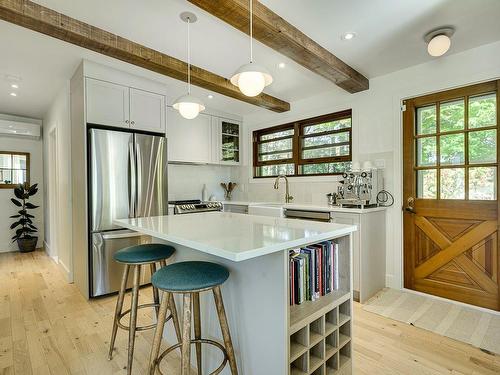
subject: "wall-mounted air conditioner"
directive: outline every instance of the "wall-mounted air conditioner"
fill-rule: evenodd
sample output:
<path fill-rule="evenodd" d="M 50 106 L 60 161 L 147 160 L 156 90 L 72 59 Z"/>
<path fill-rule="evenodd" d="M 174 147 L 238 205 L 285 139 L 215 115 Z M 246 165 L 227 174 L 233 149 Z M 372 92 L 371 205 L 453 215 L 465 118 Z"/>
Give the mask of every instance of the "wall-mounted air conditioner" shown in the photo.
<path fill-rule="evenodd" d="M 36 138 L 40 138 L 41 134 L 41 126 L 38 120 L 33 120 L 33 122 L 24 122 L 12 120 L 0 119 L 0 136 L 8 135 L 11 136 L 16 136 Z"/>

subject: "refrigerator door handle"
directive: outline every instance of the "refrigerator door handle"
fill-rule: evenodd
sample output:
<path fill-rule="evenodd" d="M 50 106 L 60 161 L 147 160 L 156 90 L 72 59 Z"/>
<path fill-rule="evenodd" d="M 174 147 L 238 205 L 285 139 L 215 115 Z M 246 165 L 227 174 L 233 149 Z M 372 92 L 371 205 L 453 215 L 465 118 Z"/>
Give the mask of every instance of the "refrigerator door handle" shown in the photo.
<path fill-rule="evenodd" d="M 128 167 L 129 171 L 128 176 L 128 182 L 129 204 L 129 218 L 134 218 L 136 215 L 136 204 L 137 200 L 136 181 L 136 161 L 134 147 L 134 143 L 133 141 L 129 143 L 129 156 Z"/>

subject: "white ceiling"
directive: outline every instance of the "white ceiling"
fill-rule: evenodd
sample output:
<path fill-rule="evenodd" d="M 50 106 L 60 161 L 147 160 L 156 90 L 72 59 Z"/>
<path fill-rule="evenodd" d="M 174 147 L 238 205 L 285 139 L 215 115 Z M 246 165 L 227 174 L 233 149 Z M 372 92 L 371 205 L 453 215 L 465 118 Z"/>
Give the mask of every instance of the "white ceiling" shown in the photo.
<path fill-rule="evenodd" d="M 500 39 L 500 0 L 407 0 L 403 1 L 385 0 L 260 0 L 266 5 L 349 64 L 370 78 L 430 60 L 421 37 L 425 32 L 438 26 L 453 25 L 457 28 L 450 53 L 454 53 Z M 199 21 L 192 26 L 192 63 L 228 78 L 248 58 L 248 39 L 244 34 L 183 0 L 150 0 L 146 1 L 126 0 L 85 0 L 75 1 L 53 0 L 37 0 L 43 5 L 181 59 L 186 60 L 186 25 L 177 17 L 181 11 L 190 10 L 198 15 Z M 0 112 L 41 118 L 57 92 L 71 76 L 83 57 L 164 82 L 169 86 L 169 103 L 184 92 L 182 83 L 10 24 L 0 20 L 0 49 L 3 53 L 0 62 Z M 260 43 L 255 43 L 255 60 L 270 69 L 275 81 L 265 92 L 290 102 L 323 92 L 341 90 L 332 83 L 316 75 Z M 196 88 L 194 93 L 202 98 L 209 107 L 241 115 L 265 110 L 215 94 L 213 99 L 207 99 L 208 91 Z M 18 98 L 9 97 L 9 86 L 3 77 L 8 74 L 22 77 Z M 340 34 L 346 31 L 356 31 L 357 37 L 349 42 L 340 41 Z M 277 67 L 279 62 L 286 62 L 285 70 Z"/>

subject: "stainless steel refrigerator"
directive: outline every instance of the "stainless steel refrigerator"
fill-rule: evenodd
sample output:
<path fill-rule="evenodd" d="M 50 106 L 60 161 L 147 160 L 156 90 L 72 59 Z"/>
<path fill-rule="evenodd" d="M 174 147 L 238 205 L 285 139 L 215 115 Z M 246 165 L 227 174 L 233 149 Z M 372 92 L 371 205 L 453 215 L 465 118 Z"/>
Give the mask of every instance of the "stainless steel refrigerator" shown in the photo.
<path fill-rule="evenodd" d="M 90 230 L 89 237 L 90 250 L 89 271 L 90 289 L 92 297 L 113 293 L 119 290 L 123 266 L 114 261 L 113 256 L 116 251 L 127 246 L 150 242 L 150 238 L 133 231 L 123 229 L 113 223 L 113 219 L 164 215 L 168 214 L 167 175 L 167 148 L 166 137 L 94 128 L 89 130 L 89 226 Z M 143 284 L 151 282 L 149 273 L 145 273 L 140 280 Z"/>

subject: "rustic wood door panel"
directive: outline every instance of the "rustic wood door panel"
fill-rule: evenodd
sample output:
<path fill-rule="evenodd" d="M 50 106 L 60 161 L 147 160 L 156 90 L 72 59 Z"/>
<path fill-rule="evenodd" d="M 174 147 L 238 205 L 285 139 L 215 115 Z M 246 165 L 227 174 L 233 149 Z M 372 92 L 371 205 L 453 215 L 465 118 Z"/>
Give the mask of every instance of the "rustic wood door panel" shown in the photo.
<path fill-rule="evenodd" d="M 495 310 L 500 310 L 499 264 L 500 256 L 498 237 L 499 221 L 499 205 L 496 194 L 498 183 L 498 147 L 484 170 L 495 170 L 494 197 L 491 184 L 489 194 L 483 196 L 475 191 L 475 156 L 468 148 L 476 146 L 469 140 L 478 136 L 476 126 L 469 118 L 474 95 L 495 92 L 498 104 L 498 81 L 426 96 L 406 101 L 406 110 L 404 114 L 404 180 L 403 185 L 404 197 L 404 275 L 406 288 Z M 452 101 L 460 103 L 460 99 L 463 104 L 463 125 L 451 130 L 445 128 L 441 107 Z M 417 110 L 430 107 L 435 113 L 434 127 L 419 134 Z M 450 146 L 443 141 L 455 135 L 462 137 L 463 147 L 460 151 L 460 143 L 451 145 L 460 152 L 452 158 L 439 154 L 449 152 Z M 461 184 L 446 179 L 451 169 L 460 170 Z M 497 133 L 496 123 L 489 124 L 489 130 Z M 496 109 L 496 120 L 500 117 L 497 104 Z M 422 146 L 426 142 L 432 146 L 426 149 Z M 441 184 L 457 184 L 451 188 Z M 479 181 L 486 187 L 484 179 Z M 453 189 L 461 190 L 458 194 Z"/>

